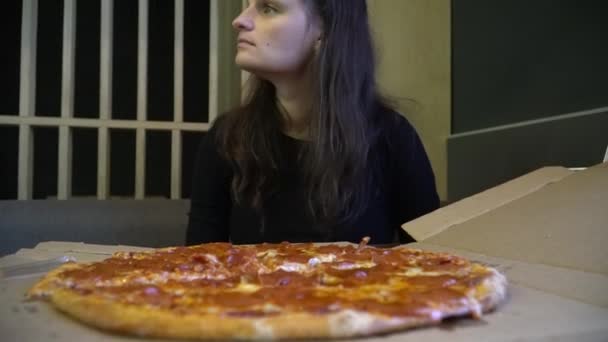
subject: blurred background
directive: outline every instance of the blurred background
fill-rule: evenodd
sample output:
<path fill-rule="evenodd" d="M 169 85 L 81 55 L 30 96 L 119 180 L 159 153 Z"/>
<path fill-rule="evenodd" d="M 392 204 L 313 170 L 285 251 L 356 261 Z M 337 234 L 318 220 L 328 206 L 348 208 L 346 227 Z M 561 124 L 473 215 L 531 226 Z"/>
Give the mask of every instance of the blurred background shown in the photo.
<path fill-rule="evenodd" d="M 235 46 L 231 22 L 243 6 L 243 0 L 5 0 L 0 3 L 0 35 L 3 46 L 0 63 L 0 199 L 149 198 L 189 199 L 193 163 L 198 143 L 214 118 L 239 102 L 244 75 L 233 65 Z M 601 162 L 608 145 L 608 3 L 600 0 L 368 0 L 379 59 L 378 83 L 383 91 L 397 101 L 401 111 L 418 129 L 432 162 L 442 200 L 452 202 L 546 165 L 585 167 Z"/>

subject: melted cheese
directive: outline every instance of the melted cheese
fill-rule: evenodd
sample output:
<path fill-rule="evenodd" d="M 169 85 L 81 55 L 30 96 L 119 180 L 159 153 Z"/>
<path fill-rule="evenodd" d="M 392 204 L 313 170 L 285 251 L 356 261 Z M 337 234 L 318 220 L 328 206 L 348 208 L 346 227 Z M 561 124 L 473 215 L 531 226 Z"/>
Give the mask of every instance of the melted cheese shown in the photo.
<path fill-rule="evenodd" d="M 217 257 L 218 256 L 216 256 L 212 254 L 204 254 L 205 256 L 210 262 L 215 263 L 219 263 L 219 261 Z"/>
<path fill-rule="evenodd" d="M 271 249 L 261 252 L 256 253 L 256 257 L 261 258 L 259 257 L 267 258 L 265 257 L 272 258 L 273 258 L 280 254 L 276 251 L 277 250 Z"/>
<path fill-rule="evenodd" d="M 361 261 L 359 262 L 343 262 L 337 265 L 333 266 L 332 267 L 332 268 L 340 270 L 348 270 L 364 268 L 371 268 L 377 265 L 373 262 L 371 261 Z"/>
<path fill-rule="evenodd" d="M 411 267 L 413 268 L 409 268 L 404 272 L 396 273 L 395 275 L 408 277 L 425 276 L 438 276 L 446 274 L 446 273 L 437 272 L 433 271 L 425 271 L 420 268 L 416 267 Z"/>
<path fill-rule="evenodd" d="M 254 284 L 247 283 L 241 282 L 238 286 L 233 289 L 232 290 L 232 291 L 244 293 L 252 293 L 257 291 L 262 288 L 261 287 L 261 286 Z"/>
<path fill-rule="evenodd" d="M 334 254 L 321 254 L 317 256 L 316 257 L 316 258 L 325 263 L 326 262 L 332 262 L 336 260 L 336 255 Z"/>
<path fill-rule="evenodd" d="M 308 265 L 313 267 L 319 265 L 317 264 L 333 262 L 337 259 L 335 254 L 321 254 L 316 256 L 309 259 L 308 261 Z"/>
<path fill-rule="evenodd" d="M 290 262 L 286 262 L 277 268 L 287 272 L 300 272 L 305 273 L 308 269 L 307 265 L 305 264 Z"/>

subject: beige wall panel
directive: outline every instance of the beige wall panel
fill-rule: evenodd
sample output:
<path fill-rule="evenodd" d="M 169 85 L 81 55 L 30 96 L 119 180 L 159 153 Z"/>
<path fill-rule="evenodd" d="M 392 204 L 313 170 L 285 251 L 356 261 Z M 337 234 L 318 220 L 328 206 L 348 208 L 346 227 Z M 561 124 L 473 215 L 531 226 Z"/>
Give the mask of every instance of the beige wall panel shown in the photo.
<path fill-rule="evenodd" d="M 400 110 L 411 121 L 421 136 L 432 163 L 436 175 L 438 190 L 442 199 L 447 199 L 447 171 L 446 140 L 450 132 L 451 109 L 450 30 L 450 0 L 369 0 L 370 19 L 375 38 L 379 58 L 378 82 L 384 93 L 397 100 Z"/>

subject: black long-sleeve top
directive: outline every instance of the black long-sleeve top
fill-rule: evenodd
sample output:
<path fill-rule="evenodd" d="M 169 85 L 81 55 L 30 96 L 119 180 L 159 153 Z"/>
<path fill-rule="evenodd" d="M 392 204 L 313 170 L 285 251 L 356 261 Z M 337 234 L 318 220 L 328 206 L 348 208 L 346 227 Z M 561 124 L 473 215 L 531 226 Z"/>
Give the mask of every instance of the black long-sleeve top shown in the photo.
<path fill-rule="evenodd" d="M 253 208 L 235 203 L 231 197 L 230 186 L 233 172 L 229 163 L 221 157 L 217 149 L 214 126 L 203 138 L 198 153 L 193 180 L 193 186 L 186 241 L 190 244 L 208 242 L 229 241 L 236 244 L 289 241 L 295 242 L 348 241 L 358 243 L 364 236 L 370 236 L 372 244 L 391 244 L 398 240 L 403 243 L 414 240 L 399 227 L 404 223 L 434 210 L 439 206 L 434 177 L 426 152 L 415 130 L 406 119 L 397 113 L 389 113 L 395 116 L 395 120 L 388 120 L 392 123 L 381 128 L 380 138 L 371 146 L 369 172 L 374 172 L 372 192 L 366 211 L 356 219 L 335 226 L 328 230 L 324 224 L 315 221 L 307 209 L 308 204 L 302 175 L 298 171 L 298 150 L 307 142 L 281 135 L 279 175 L 275 181 L 278 186 L 276 193 L 264 201 L 264 229 L 261 229 L 262 221 L 261 214 Z"/>

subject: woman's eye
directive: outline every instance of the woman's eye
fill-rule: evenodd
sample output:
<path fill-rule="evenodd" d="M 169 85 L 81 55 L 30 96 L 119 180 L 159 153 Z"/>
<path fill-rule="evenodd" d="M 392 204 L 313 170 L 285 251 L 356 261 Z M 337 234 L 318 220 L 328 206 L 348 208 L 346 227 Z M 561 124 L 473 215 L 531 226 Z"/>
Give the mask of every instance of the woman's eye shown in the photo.
<path fill-rule="evenodd" d="M 264 5 L 262 8 L 261 12 L 264 14 L 274 14 L 276 11 L 276 9 L 268 5 Z"/>

